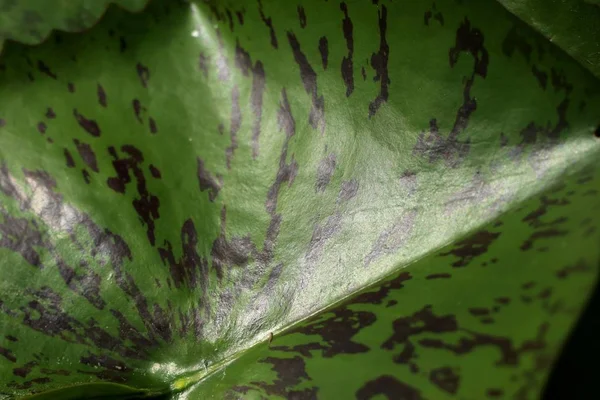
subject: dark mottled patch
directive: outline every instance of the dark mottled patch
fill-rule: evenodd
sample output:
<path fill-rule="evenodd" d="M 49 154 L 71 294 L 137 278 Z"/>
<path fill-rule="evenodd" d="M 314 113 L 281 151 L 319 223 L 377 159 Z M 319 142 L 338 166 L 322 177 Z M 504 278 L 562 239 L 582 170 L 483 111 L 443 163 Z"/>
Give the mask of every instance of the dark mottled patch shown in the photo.
<path fill-rule="evenodd" d="M 342 225 L 342 216 L 338 211 L 332 215 L 322 224 L 315 224 L 310 242 L 307 249 L 305 258 L 310 265 L 313 266 L 317 264 L 323 253 L 326 244 L 334 235 L 338 233 Z"/>
<path fill-rule="evenodd" d="M 14 355 L 11 350 L 0 346 L 0 355 L 1 355 L 9 361 L 14 363 L 15 362 L 17 361 L 16 357 Z"/>
<path fill-rule="evenodd" d="M 298 164 L 292 154 L 289 164 L 287 161 L 288 147 L 291 139 L 295 134 L 295 121 L 293 117 L 285 88 L 281 92 L 281 98 L 277 115 L 278 128 L 285 133 L 285 140 L 282 146 L 279 160 L 279 164 L 275 179 L 268 191 L 265 203 L 265 208 L 271 219 L 267 231 L 262 253 L 258 259 L 264 263 L 268 263 L 272 257 L 275 242 L 278 236 L 281 220 L 281 215 L 277 213 L 277 207 L 279 191 L 284 183 L 292 185 L 298 170 Z"/>
<path fill-rule="evenodd" d="M 70 93 L 74 93 L 76 89 L 75 88 L 75 84 L 71 82 L 68 82 L 67 86 L 68 90 Z"/>
<path fill-rule="evenodd" d="M 143 123 L 143 121 L 141 117 L 142 110 L 144 110 L 146 109 L 142 107 L 140 100 L 136 98 L 132 100 L 132 105 L 134 112 L 135 116 L 139 123 Z"/>
<path fill-rule="evenodd" d="M 150 73 L 149 68 L 138 62 L 136 65 L 136 71 L 141 83 L 145 89 L 146 87 L 147 89 L 147 85 L 150 78 Z"/>
<path fill-rule="evenodd" d="M 39 122 L 37 125 L 37 129 L 39 133 L 44 134 L 45 134 L 47 129 L 47 125 L 43 122 Z"/>
<path fill-rule="evenodd" d="M 99 126 L 95 120 L 85 118 L 84 116 L 77 111 L 77 109 L 73 109 L 73 114 L 75 118 L 78 123 L 86 132 L 95 137 L 101 136 L 101 131 Z"/>
<path fill-rule="evenodd" d="M 343 57 L 341 65 L 341 71 L 342 77 L 346 86 L 346 97 L 349 97 L 352 93 L 354 89 L 353 66 L 354 41 L 353 36 L 353 25 L 348 13 L 348 9 L 346 3 L 342 2 L 340 5 L 340 9 L 344 14 L 344 18 L 342 21 L 343 34 L 346 42 L 346 47 L 348 52 L 346 56 Z"/>
<path fill-rule="evenodd" d="M 359 182 L 355 179 L 350 179 L 352 180 L 342 182 L 339 194 L 337 200 L 339 202 L 346 202 L 350 200 L 356 196 L 358 192 L 359 188 Z"/>
<path fill-rule="evenodd" d="M 447 279 L 451 278 L 451 274 L 447 273 L 439 273 L 435 274 L 431 274 L 426 276 L 427 281 L 428 280 L 437 279 Z"/>
<path fill-rule="evenodd" d="M 228 9 L 225 10 L 229 25 L 229 28 L 232 33 L 234 30 L 234 25 L 233 16 L 230 10 Z"/>
<path fill-rule="evenodd" d="M 82 169 L 82 175 L 86 184 L 90 184 L 91 182 L 91 177 L 89 173 L 86 169 Z"/>
<path fill-rule="evenodd" d="M 399 303 L 395 300 L 391 300 L 386 304 L 386 308 L 388 308 L 396 305 Z"/>
<path fill-rule="evenodd" d="M 148 120 L 149 124 L 149 129 L 152 134 L 156 134 L 158 131 L 157 125 L 155 120 L 151 117 L 150 116 Z"/>
<path fill-rule="evenodd" d="M 276 49 L 278 48 L 278 43 L 277 39 L 273 25 L 272 18 L 270 17 L 267 18 L 264 13 L 263 8 L 262 1 L 258 0 L 258 7 L 260 16 L 262 21 L 269 29 L 272 47 Z"/>
<path fill-rule="evenodd" d="M 328 54 L 329 50 L 328 45 L 328 41 L 326 37 L 322 36 L 319 40 L 319 46 L 318 46 L 321 57 L 322 65 L 324 70 L 326 70 L 328 65 Z"/>
<path fill-rule="evenodd" d="M 56 117 L 56 115 L 53 109 L 49 107 L 48 107 L 46 112 L 45 114 L 46 118 L 51 119 L 57 118 Z"/>
<path fill-rule="evenodd" d="M 221 223 L 220 234 L 214 242 L 211 250 L 212 266 L 216 273 L 219 280 L 223 278 L 223 271 L 225 267 L 232 266 L 243 266 L 247 265 L 251 254 L 258 258 L 262 258 L 257 253 L 256 247 L 249 236 L 243 237 L 234 237 L 228 240 L 226 236 L 226 207 L 221 208 Z"/>
<path fill-rule="evenodd" d="M 38 61 L 37 66 L 39 71 L 44 74 L 56 80 L 57 79 L 57 75 L 51 71 L 51 70 L 48 65 L 46 65 L 43 61 L 39 60 Z"/>
<path fill-rule="evenodd" d="M 311 351 L 322 350 L 322 357 L 329 358 L 341 354 L 353 354 L 369 352 L 369 348 L 365 345 L 352 340 L 353 336 L 364 328 L 373 324 L 376 320 L 375 314 L 365 311 L 355 311 L 351 307 L 356 304 L 382 304 L 391 291 L 398 290 L 404 287 L 404 283 L 412 278 L 409 272 L 402 272 L 392 280 L 385 282 L 378 287 L 362 293 L 348 300 L 326 313 L 312 318 L 302 325 L 294 329 L 289 333 L 300 333 L 304 335 L 321 335 L 321 341 L 302 344 L 291 347 L 273 346 L 275 350 L 298 352 L 306 357 L 311 357 Z"/>
<path fill-rule="evenodd" d="M 565 72 L 562 70 L 556 70 L 555 68 L 551 68 L 551 83 L 555 90 L 555 92 L 564 91 L 568 95 L 572 91 L 573 87 L 568 81 Z"/>
<path fill-rule="evenodd" d="M 122 54 L 127 48 L 127 44 L 125 38 L 122 36 L 120 36 L 119 39 L 119 50 Z"/>
<path fill-rule="evenodd" d="M 550 207 L 554 206 L 556 207 L 569 205 L 571 203 L 565 199 L 550 199 L 548 196 L 544 195 L 540 197 L 540 206 L 525 216 L 521 221 L 534 228 L 540 228 L 551 227 L 566 222 L 566 219 L 563 217 L 559 217 L 558 219 L 548 222 L 544 222 L 540 219 L 547 214 Z"/>
<path fill-rule="evenodd" d="M 526 37 L 521 34 L 517 26 L 513 26 L 504 39 L 502 43 L 502 50 L 504 54 L 508 57 L 512 57 L 515 51 L 517 51 L 522 54 L 526 61 L 529 63 L 531 59 L 533 48 L 527 41 Z"/>
<path fill-rule="evenodd" d="M 203 74 L 205 78 L 208 78 L 209 65 L 211 60 L 210 56 L 206 55 L 204 52 L 200 52 L 199 59 L 198 63 L 199 67 Z"/>
<path fill-rule="evenodd" d="M 0 248 L 6 248 L 18 254 L 31 265 L 41 269 L 45 268 L 37 249 L 50 246 L 46 241 L 37 227 L 25 219 L 12 216 L 2 207 L 0 207 L 0 214 L 4 218 L 0 226 L 0 232 L 2 235 L 0 238 Z M 10 195 L 7 189 L 3 187 L 2 191 L 6 194 Z"/>
<path fill-rule="evenodd" d="M 373 245 L 369 254 L 365 257 L 364 266 L 368 267 L 371 263 L 376 261 L 385 255 L 392 254 L 403 246 L 410 236 L 417 216 L 417 211 L 414 209 L 408 210 L 402 215 L 396 219 L 392 226 L 384 230 L 379 236 Z"/>
<path fill-rule="evenodd" d="M 237 85 L 235 85 L 232 90 L 232 96 L 231 94 L 232 102 L 231 113 L 230 130 L 230 134 L 231 142 L 230 146 L 226 150 L 226 164 L 228 169 L 232 168 L 231 167 L 231 160 L 233 157 L 234 153 L 238 146 L 237 139 L 237 134 L 241 126 L 242 114 L 239 102 L 239 89 Z"/>
<path fill-rule="evenodd" d="M 442 340 L 438 339 L 427 338 L 418 340 L 420 345 L 427 348 L 441 349 L 445 349 L 459 355 L 468 353 L 481 346 L 485 347 L 489 346 L 494 347 L 499 351 L 501 356 L 495 365 L 518 365 L 520 357 L 524 353 L 537 351 L 546 347 L 545 338 L 549 325 L 545 323 L 538 328 L 538 332 L 535 339 L 524 341 L 520 347 L 516 348 L 510 338 L 490 335 L 465 330 L 468 336 L 461 337 L 458 343 L 446 343 Z M 455 330 L 443 330 L 438 332 L 447 332 L 458 331 L 457 325 Z M 449 329 L 451 324 L 447 324 L 444 328 Z"/>
<path fill-rule="evenodd" d="M 569 232 L 565 230 L 560 230 L 553 228 L 548 228 L 550 229 L 539 230 L 530 235 L 528 239 L 526 239 L 520 247 L 521 250 L 526 251 L 531 249 L 536 241 L 543 239 L 565 236 Z"/>
<path fill-rule="evenodd" d="M 378 52 L 372 54 L 370 63 L 372 68 L 376 71 L 376 74 L 373 81 L 380 81 L 380 88 L 379 93 L 373 101 L 369 105 L 369 118 L 373 117 L 384 102 L 387 102 L 389 94 L 389 86 L 391 82 L 389 76 L 388 65 L 389 53 L 390 49 L 386 39 L 387 25 L 387 9 L 385 5 L 382 5 L 380 10 L 378 10 L 378 20 L 380 40 L 379 48 Z"/>
<path fill-rule="evenodd" d="M 251 103 L 251 108 L 254 115 L 254 120 L 252 126 L 252 149 L 253 158 L 256 159 L 259 153 L 259 138 L 261 130 L 261 125 L 263 102 L 263 97 L 265 89 L 265 74 L 263 65 L 261 61 L 256 61 L 253 66 L 249 53 L 242 48 L 237 42 L 236 45 L 236 66 L 240 69 L 244 76 L 248 76 L 250 70 L 252 74 Z"/>
<path fill-rule="evenodd" d="M 434 2 L 432 9 L 425 12 L 424 15 L 424 25 L 429 26 L 430 21 L 432 17 L 439 22 L 442 27 L 444 24 L 444 18 L 442 14 L 436 10 L 436 6 Z"/>
<path fill-rule="evenodd" d="M 244 17 L 243 12 L 239 11 L 236 11 L 235 13 L 237 17 L 238 21 L 238 22 L 240 25 L 244 25 Z"/>
<path fill-rule="evenodd" d="M 521 287 L 526 290 L 533 288 L 535 286 L 535 282 L 531 281 L 524 283 Z"/>
<path fill-rule="evenodd" d="M 103 369 L 96 372 L 91 372 L 90 374 L 96 375 L 98 378 L 115 382 L 126 382 L 126 374 L 130 372 L 130 368 L 123 362 L 106 355 L 97 355 L 89 352 L 88 355 L 80 357 L 80 363 L 97 369 L 101 368 Z"/>
<path fill-rule="evenodd" d="M 92 148 L 89 144 L 81 142 L 77 139 L 73 139 L 74 144 L 75 144 L 81 158 L 87 166 L 95 172 L 99 172 L 96 156 Z"/>
<path fill-rule="evenodd" d="M 317 176 L 315 186 L 315 191 L 319 193 L 324 192 L 330 181 L 334 173 L 336 165 L 336 158 L 335 154 L 331 153 L 321 160 L 317 169 Z"/>
<path fill-rule="evenodd" d="M 384 395 L 389 399 L 408 400 L 421 400 L 422 398 L 419 390 L 400 381 L 395 377 L 388 375 L 383 375 L 367 382 L 356 392 L 356 398 L 359 400 L 367 400 Z"/>
<path fill-rule="evenodd" d="M 16 342 L 19 340 L 14 336 L 10 335 L 6 335 L 5 338 L 10 341 L 12 342 Z"/>
<path fill-rule="evenodd" d="M 325 128 L 324 96 L 318 96 L 317 79 L 317 75 L 307 59 L 306 55 L 302 52 L 300 44 L 296 37 L 293 33 L 288 31 L 287 36 L 294 55 L 294 58 L 299 67 L 301 79 L 305 90 L 307 94 L 311 95 L 312 107 L 309 116 L 309 122 L 313 129 L 319 128 L 323 135 Z"/>
<path fill-rule="evenodd" d="M 160 170 L 152 164 L 149 165 L 149 170 L 152 176 L 157 179 L 161 179 L 162 178 Z"/>
<path fill-rule="evenodd" d="M 250 382 L 253 384 L 262 388 L 267 394 L 277 396 L 282 396 L 289 399 L 308 400 L 316 400 L 318 388 L 316 387 L 307 388 L 300 391 L 289 390 L 303 381 L 310 381 L 310 378 L 306 372 L 305 366 L 305 362 L 299 355 L 292 358 L 282 358 L 268 357 L 259 361 L 261 363 L 267 363 L 272 365 L 272 370 L 276 372 L 277 378 L 270 384 L 263 382 Z"/>
<path fill-rule="evenodd" d="M 393 279 L 383 283 L 375 290 L 370 290 L 356 296 L 347 303 L 350 304 L 381 304 L 384 299 L 388 296 L 391 291 L 403 288 L 405 282 L 412 279 L 412 277 L 409 272 L 402 272 Z"/>
<path fill-rule="evenodd" d="M 498 297 L 500 298 L 496 298 L 495 301 L 501 304 L 506 305 L 510 303 L 510 298 L 506 297 Z"/>
<path fill-rule="evenodd" d="M 530 122 L 526 127 L 521 130 L 520 135 L 523 139 L 522 144 L 534 144 L 537 140 L 538 136 L 544 136 L 551 140 L 557 140 L 560 136 L 560 135 L 569 125 L 566 119 L 566 115 L 570 102 L 566 97 L 557 107 L 558 119 L 556 125 L 552 127 L 548 124 L 544 125 L 537 125 L 533 122 Z"/>
<path fill-rule="evenodd" d="M 538 69 L 534 64 L 532 67 L 532 73 L 536 78 L 541 87 L 545 90 L 547 86 L 548 77 L 547 73 L 543 71 Z"/>
<path fill-rule="evenodd" d="M 165 247 L 158 249 L 163 263 L 168 266 L 171 277 L 176 288 L 188 287 L 193 289 L 200 285 L 205 293 L 208 282 L 208 261 L 197 253 L 198 237 L 194 223 L 191 219 L 187 219 L 184 223 L 181 229 L 181 259 L 177 261 L 174 255 L 170 241 L 165 241 Z M 200 316 L 195 313 L 192 322 L 196 333 L 202 325 L 200 320 Z"/>
<path fill-rule="evenodd" d="M 2 118 L 0 118 L 0 127 L 2 127 L 6 126 L 6 120 Z"/>
<path fill-rule="evenodd" d="M 427 27 L 429 24 L 429 22 L 433 14 L 432 11 L 429 10 L 424 13 L 424 23 Z"/>
<path fill-rule="evenodd" d="M 429 379 L 432 383 L 441 389 L 451 394 L 456 394 L 459 388 L 460 382 L 460 377 L 455 371 L 455 369 L 448 367 L 442 367 L 433 370 L 430 372 Z"/>
<path fill-rule="evenodd" d="M 474 307 L 468 309 L 469 313 L 474 316 L 482 316 L 489 315 L 490 311 L 489 310 L 485 308 Z"/>
<path fill-rule="evenodd" d="M 434 19 L 438 21 L 442 27 L 444 24 L 444 18 L 442 13 L 440 12 L 438 12 L 434 14 Z"/>
<path fill-rule="evenodd" d="M 9 383 L 7 386 L 17 389 L 23 390 L 28 389 L 30 389 L 33 385 L 38 384 L 44 384 L 49 383 L 52 381 L 50 378 L 44 377 L 42 378 L 35 378 L 24 382 L 20 384 L 18 384 L 14 381 Z"/>
<path fill-rule="evenodd" d="M 361 68 L 361 75 L 363 79 L 363 81 L 365 81 L 367 77 L 365 68 L 364 67 L 363 65 Z"/>
<path fill-rule="evenodd" d="M 445 160 L 448 165 L 453 166 L 465 158 L 470 149 L 470 139 L 463 142 L 458 140 L 458 135 L 466 129 L 471 115 L 477 108 L 477 100 L 471 97 L 471 90 L 477 74 L 484 79 L 487 75 L 487 69 L 489 61 L 488 52 L 484 46 L 484 39 L 480 29 L 472 28 L 469 20 L 465 18 L 458 29 L 456 35 L 455 46 L 449 50 L 449 58 L 450 66 L 454 67 L 461 53 L 466 52 L 470 53 L 474 60 L 473 71 L 470 77 L 466 78 L 463 93 L 463 103 L 458 111 L 451 131 L 447 138 L 443 138 L 440 134 L 436 118 L 430 121 L 429 135 L 425 138 L 425 133 L 421 133 L 413 150 L 413 154 L 418 154 L 428 157 L 429 162 L 433 163 L 440 159 Z"/>
<path fill-rule="evenodd" d="M 444 256 L 453 255 L 460 258 L 451 265 L 454 267 L 465 267 L 475 258 L 487 252 L 490 245 L 500 236 L 500 232 L 492 232 L 481 230 L 462 240 L 456 243 L 455 247 L 451 250 L 440 254 L 440 256 Z"/>
<path fill-rule="evenodd" d="M 504 393 L 502 389 L 492 388 L 491 388 L 486 391 L 486 395 L 490 397 L 499 397 L 503 396 Z"/>
<path fill-rule="evenodd" d="M 304 8 L 305 7 L 299 6 L 298 5 L 297 9 L 299 20 L 301 28 L 305 28 L 307 24 L 307 20 Z"/>
<path fill-rule="evenodd" d="M 197 157 L 197 174 L 199 186 L 201 192 L 208 191 L 208 195 L 210 202 L 214 201 L 218 194 L 222 186 L 222 178 L 219 174 L 215 177 L 206 169 L 204 165 L 204 161 Z"/>
<path fill-rule="evenodd" d="M 99 84 L 97 86 L 97 95 L 99 104 L 103 107 L 107 107 L 107 98 L 106 93 L 103 87 Z"/>
<path fill-rule="evenodd" d="M 66 166 L 70 168 L 71 168 L 75 167 L 75 163 L 73 158 L 71 154 L 68 149 L 65 148 L 64 150 L 64 154 L 66 161 Z"/>
<path fill-rule="evenodd" d="M 159 213 L 160 201 L 158 197 L 148 191 L 145 176 L 141 165 L 144 160 L 142 152 L 132 145 L 123 145 L 120 150 L 128 156 L 124 158 L 120 158 L 117 153 L 115 148 L 111 146 L 108 150 L 113 159 L 112 164 L 117 176 L 108 178 L 107 181 L 108 186 L 117 193 L 125 193 L 126 185 L 131 182 L 131 173 L 137 182 L 136 187 L 139 197 L 133 200 L 132 204 L 141 220 L 147 227 L 147 236 L 152 246 L 155 244 L 155 225 L 154 221 L 159 218 Z"/>
<path fill-rule="evenodd" d="M 415 347 L 410 338 L 414 335 L 419 335 L 428 332 L 435 333 L 454 332 L 458 329 L 458 325 L 454 316 L 450 315 L 438 317 L 434 315 L 431 310 L 431 306 L 426 306 L 421 310 L 411 316 L 398 318 L 394 321 L 392 325 L 394 333 L 381 346 L 382 349 L 393 350 L 397 344 L 403 345 L 403 350 L 398 354 L 393 357 L 393 362 L 401 364 L 408 364 L 412 369 L 416 368 L 416 364 L 412 361 L 415 356 Z"/>
<path fill-rule="evenodd" d="M 61 369 L 55 370 L 47 368 L 40 368 L 40 372 L 46 375 L 53 375 L 64 376 L 68 376 L 72 373 L 67 370 Z"/>
<path fill-rule="evenodd" d="M 579 261 L 572 265 L 568 265 L 556 271 L 557 278 L 562 279 L 568 278 L 571 274 L 576 273 L 586 273 L 592 270 L 589 265 L 586 264 L 583 260 L 579 260 Z"/>
<path fill-rule="evenodd" d="M 13 375 L 22 377 L 24 378 L 32 372 L 32 369 L 38 365 L 38 362 L 34 361 L 31 361 L 20 367 L 16 368 L 13 369 Z"/>
<path fill-rule="evenodd" d="M 215 31 L 217 38 L 219 56 L 216 61 L 216 67 L 218 74 L 219 80 L 223 81 L 227 81 L 230 76 L 230 70 L 228 58 L 226 54 L 225 46 L 222 35 L 220 29 L 217 28 Z"/>

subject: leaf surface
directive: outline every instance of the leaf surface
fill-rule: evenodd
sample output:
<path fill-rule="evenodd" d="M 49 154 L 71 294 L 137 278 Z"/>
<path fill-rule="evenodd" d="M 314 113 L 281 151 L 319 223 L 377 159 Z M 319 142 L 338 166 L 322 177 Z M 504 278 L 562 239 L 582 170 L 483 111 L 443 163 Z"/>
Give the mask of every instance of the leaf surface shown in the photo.
<path fill-rule="evenodd" d="M 55 33 L 39 47 L 7 42 L 0 67 L 0 254 L 0 392 L 8 398 L 39 394 L 41 399 L 172 394 L 182 399 L 242 397 L 363 398 L 403 392 L 407 398 L 538 397 L 552 362 L 594 284 L 598 262 L 598 175 L 600 86 L 597 78 L 569 55 L 494 1 L 390 2 L 188 2 L 153 0 L 141 14 L 112 6 L 97 25 L 83 34 Z"/>

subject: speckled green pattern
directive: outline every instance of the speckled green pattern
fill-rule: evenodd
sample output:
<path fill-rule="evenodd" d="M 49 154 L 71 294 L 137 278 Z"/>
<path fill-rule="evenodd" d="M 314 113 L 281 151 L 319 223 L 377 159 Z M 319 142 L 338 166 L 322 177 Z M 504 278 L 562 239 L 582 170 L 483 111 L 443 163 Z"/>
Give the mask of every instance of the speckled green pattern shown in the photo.
<path fill-rule="evenodd" d="M 600 217 L 598 201 L 590 201 L 600 183 L 598 169 L 589 168 L 563 178 L 556 186 L 526 201 L 517 209 L 485 225 L 470 235 L 420 260 L 381 283 L 304 322 L 272 340 L 251 350 L 241 358 L 197 386 L 186 398 L 350 398 L 369 399 L 381 393 L 392 399 L 510 398 L 523 399 L 536 398 L 564 337 L 564 330 L 582 305 L 583 297 L 573 295 L 578 292 L 587 293 L 594 286 L 599 254 L 597 232 Z M 561 241 L 547 241 L 549 236 L 561 236 Z M 569 250 L 560 252 L 556 247 Z"/>
<path fill-rule="evenodd" d="M 152 394 L 178 392 L 174 397 L 193 399 L 235 397 L 348 398 L 403 393 L 408 398 L 537 397 L 547 371 L 594 283 L 598 262 L 598 182 L 600 83 L 589 71 L 493 1 L 410 1 L 202 2 L 152 0 L 144 13 L 132 14 L 115 7 L 90 31 L 76 35 L 56 33 L 39 47 L 6 44 L 0 66 L 0 365 L 0 394 L 9 398 L 65 388 L 67 392 L 49 392 L 44 398 L 77 398 L 83 394 Z M 366 294 L 351 295 L 385 278 Z"/>
<path fill-rule="evenodd" d="M 543 35 L 550 41 L 561 48 L 598 77 L 600 77 L 600 27 L 597 22 L 600 18 L 600 0 L 497 0 L 510 11 Z"/>
<path fill-rule="evenodd" d="M 78 32 L 88 29 L 100 19 L 109 5 L 119 6 L 130 11 L 140 11 L 149 0 L 0 0 L 0 51 L 6 39 L 29 44 L 38 44 L 47 38 L 53 30 L 72 32 Z"/>

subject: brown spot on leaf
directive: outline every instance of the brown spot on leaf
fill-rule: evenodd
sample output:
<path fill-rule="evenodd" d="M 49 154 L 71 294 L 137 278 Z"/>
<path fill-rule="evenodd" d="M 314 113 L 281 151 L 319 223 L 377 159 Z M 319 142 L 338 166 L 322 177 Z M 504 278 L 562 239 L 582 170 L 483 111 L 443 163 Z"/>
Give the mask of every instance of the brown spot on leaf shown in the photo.
<path fill-rule="evenodd" d="M 97 86 L 97 93 L 99 104 L 103 107 L 107 107 L 107 99 L 105 91 L 103 87 L 99 84 Z"/>
<path fill-rule="evenodd" d="M 50 70 L 50 69 L 43 61 L 39 60 L 37 65 L 39 71 L 55 80 L 57 79 L 57 75 Z"/>
<path fill-rule="evenodd" d="M 70 168 L 71 168 L 75 167 L 75 163 L 73 158 L 71 154 L 68 149 L 65 148 L 64 150 L 64 154 L 66 161 L 66 166 Z"/>
<path fill-rule="evenodd" d="M 73 114 L 78 123 L 86 132 L 95 137 L 100 136 L 101 132 L 100 128 L 95 120 L 89 119 L 86 118 L 75 109 L 74 108 Z"/>
<path fill-rule="evenodd" d="M 382 375 L 382 376 L 367 382 L 356 392 L 356 398 L 359 400 L 369 400 L 373 398 L 380 398 L 380 395 L 385 395 L 388 399 L 417 400 L 421 400 L 422 396 L 418 390 L 400 381 L 395 377 L 388 375 Z"/>
<path fill-rule="evenodd" d="M 429 378 L 432 383 L 441 389 L 451 394 L 456 394 L 458 390 L 460 382 L 460 376 L 455 372 L 453 368 L 447 367 L 442 367 L 432 370 L 430 373 Z"/>
<path fill-rule="evenodd" d="M 287 35 L 294 57 L 294 58 L 300 69 L 300 75 L 306 93 L 311 96 L 312 106 L 309 116 L 309 122 L 313 129 L 320 129 L 322 135 L 325 129 L 325 123 L 324 96 L 318 96 L 317 79 L 317 75 L 316 73 L 310 64 L 306 56 L 302 51 L 299 41 L 293 33 L 288 31 Z"/>
<path fill-rule="evenodd" d="M 389 94 L 389 86 L 391 82 L 389 78 L 388 63 L 390 49 L 386 39 L 387 23 L 387 9 L 385 5 L 382 5 L 380 11 L 378 11 L 378 18 L 380 42 L 378 53 L 373 53 L 371 57 L 371 66 L 376 72 L 374 79 L 375 82 L 380 81 L 380 90 L 377 96 L 369 105 L 369 118 L 373 117 L 384 102 L 387 102 Z"/>
<path fill-rule="evenodd" d="M 456 243 L 455 247 L 451 250 L 440 254 L 440 256 L 444 256 L 453 255 L 460 258 L 460 259 L 452 264 L 453 267 L 465 267 L 475 258 L 487 252 L 490 245 L 500 236 L 500 232 L 491 232 L 483 230 L 470 235 L 471 236 Z"/>
<path fill-rule="evenodd" d="M 427 281 L 428 280 L 437 279 L 446 279 L 451 278 L 451 274 L 447 273 L 439 273 L 435 274 L 431 274 L 426 276 Z"/>
<path fill-rule="evenodd" d="M 96 156 L 92 148 L 89 144 L 81 142 L 77 139 L 73 139 L 80 156 L 86 165 L 95 172 L 99 172 Z"/>
<path fill-rule="evenodd" d="M 147 85 L 150 78 L 150 73 L 149 68 L 138 62 L 136 65 L 136 69 L 138 77 L 139 77 L 140 81 L 144 88 L 147 88 Z"/>
<path fill-rule="evenodd" d="M 123 145 L 120 150 L 128 156 L 124 158 L 119 157 L 113 146 L 109 147 L 109 152 L 113 159 L 112 163 L 117 176 L 108 178 L 107 183 L 110 188 L 119 193 L 125 193 L 126 185 L 131 182 L 131 172 L 137 183 L 136 187 L 139 197 L 133 200 L 132 204 L 141 220 L 147 227 L 147 235 L 151 245 L 155 245 L 155 225 L 154 221 L 159 218 L 159 212 L 160 202 L 158 197 L 150 193 L 147 188 L 145 176 L 141 167 L 144 160 L 143 155 L 140 150 L 131 145 Z"/>
<path fill-rule="evenodd" d="M 204 165 L 204 161 L 197 157 L 197 174 L 200 190 L 201 192 L 208 191 L 209 199 L 211 202 L 215 200 L 222 186 L 222 177 L 217 174 L 216 178 L 206 169 Z"/>

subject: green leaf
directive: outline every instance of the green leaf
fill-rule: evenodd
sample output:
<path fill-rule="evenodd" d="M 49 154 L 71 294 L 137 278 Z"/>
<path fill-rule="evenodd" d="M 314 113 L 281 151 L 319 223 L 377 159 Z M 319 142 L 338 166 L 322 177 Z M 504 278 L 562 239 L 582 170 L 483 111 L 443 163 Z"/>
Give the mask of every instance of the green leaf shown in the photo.
<path fill-rule="evenodd" d="M 595 282 L 599 257 L 599 138 L 600 82 L 589 70 L 495 1 L 375 2 L 184 1 L 152 0 L 142 14 L 111 6 L 98 25 L 79 35 L 56 32 L 39 47 L 6 42 L 0 68 L 0 398 L 136 398 L 163 395 L 175 398 L 368 398 L 378 395 L 430 398 L 538 397 L 551 365 Z"/>
<path fill-rule="evenodd" d="M 550 41 L 558 46 L 570 55 L 583 66 L 591 71 L 596 77 L 600 77 L 600 28 L 597 23 L 600 17 L 600 1 L 593 0 L 498 0 L 510 11 L 543 35 Z"/>
<path fill-rule="evenodd" d="M 130 11 L 140 11 L 149 0 L 54 0 L 50 1 L 42 0 L 0 0 L 0 51 L 6 39 L 29 44 L 38 44 L 47 38 L 53 29 L 70 32 L 79 32 L 89 28 L 99 20 L 109 5 L 113 3 Z"/>

